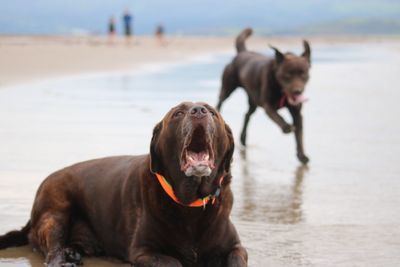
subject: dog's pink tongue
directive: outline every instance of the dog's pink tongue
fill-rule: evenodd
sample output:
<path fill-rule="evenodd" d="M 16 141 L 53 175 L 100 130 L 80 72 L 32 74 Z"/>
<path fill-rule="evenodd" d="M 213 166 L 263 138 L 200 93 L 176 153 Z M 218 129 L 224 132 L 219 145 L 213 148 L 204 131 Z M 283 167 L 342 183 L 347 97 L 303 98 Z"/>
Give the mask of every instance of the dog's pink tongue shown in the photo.
<path fill-rule="evenodd" d="M 288 100 L 291 105 L 298 105 L 308 100 L 308 99 L 301 94 L 299 95 L 295 95 L 288 97 Z"/>
<path fill-rule="evenodd" d="M 188 158 L 188 163 L 190 163 L 192 165 L 200 165 L 205 164 L 203 165 L 208 165 L 209 155 L 208 153 L 204 152 L 197 153 L 190 151 L 189 150 L 187 154 Z"/>
<path fill-rule="evenodd" d="M 192 151 L 187 151 L 186 156 L 186 162 L 182 167 L 181 165 L 181 170 L 184 171 L 185 175 L 188 176 L 195 176 L 200 177 L 205 176 L 209 176 L 215 167 L 214 163 L 210 157 L 210 154 L 207 152 L 201 152 L 197 153 Z"/>

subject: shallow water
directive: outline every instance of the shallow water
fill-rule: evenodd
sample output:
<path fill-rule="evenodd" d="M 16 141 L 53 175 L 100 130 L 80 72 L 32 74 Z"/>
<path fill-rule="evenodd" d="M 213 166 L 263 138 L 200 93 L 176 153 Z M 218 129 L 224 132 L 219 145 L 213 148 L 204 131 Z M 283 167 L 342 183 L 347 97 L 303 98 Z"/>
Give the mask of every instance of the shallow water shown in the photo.
<path fill-rule="evenodd" d="M 232 217 L 244 245 L 249 251 L 249 266 L 400 266 L 400 168 L 399 159 L 400 147 L 399 100 L 398 76 L 400 72 L 400 43 L 370 43 L 365 44 L 339 44 L 319 46 L 313 50 L 313 65 L 307 95 L 310 99 L 304 106 L 305 128 L 305 148 L 312 161 L 307 168 L 300 166 L 295 156 L 293 135 L 284 136 L 260 109 L 252 117 L 248 131 L 248 147 L 244 151 L 238 144 L 234 157 L 232 186 L 236 197 Z M 36 189 L 42 180 L 52 171 L 78 161 L 110 155 L 147 153 L 152 129 L 170 107 L 184 100 L 205 101 L 215 105 L 219 89 L 219 76 L 229 57 L 222 55 L 200 63 L 183 65 L 136 74 L 129 73 L 64 79 L 25 86 L 0 89 L 0 233 L 21 227 L 27 221 Z M 247 109 L 247 98 L 242 90 L 237 90 L 224 104 L 222 114 L 238 138 L 244 115 Z M 0 250 L 0 266 L 42 266 L 43 258 L 28 247 Z M 85 266 L 122 266 L 107 259 L 85 259 Z M 287 118 L 289 113 L 280 111 Z"/>

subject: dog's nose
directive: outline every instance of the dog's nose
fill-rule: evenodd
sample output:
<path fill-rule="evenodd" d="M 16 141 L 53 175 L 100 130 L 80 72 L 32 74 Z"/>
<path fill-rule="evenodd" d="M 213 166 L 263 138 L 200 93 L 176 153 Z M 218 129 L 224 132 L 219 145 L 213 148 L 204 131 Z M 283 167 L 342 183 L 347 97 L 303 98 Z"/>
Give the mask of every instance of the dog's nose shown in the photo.
<path fill-rule="evenodd" d="M 190 109 L 190 115 L 197 118 L 201 118 L 207 115 L 208 111 L 204 106 L 195 106 Z"/>

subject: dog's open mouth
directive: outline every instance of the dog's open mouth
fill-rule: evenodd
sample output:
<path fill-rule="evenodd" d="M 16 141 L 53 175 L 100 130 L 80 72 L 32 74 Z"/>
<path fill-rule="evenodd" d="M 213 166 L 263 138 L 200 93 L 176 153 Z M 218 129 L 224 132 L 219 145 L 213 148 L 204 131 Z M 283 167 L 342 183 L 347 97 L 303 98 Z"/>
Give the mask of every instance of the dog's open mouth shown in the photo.
<path fill-rule="evenodd" d="M 299 105 L 304 102 L 308 100 L 303 94 L 291 94 L 293 95 L 288 95 L 287 98 L 289 104 L 293 106 L 295 106 Z"/>
<path fill-rule="evenodd" d="M 193 131 L 192 133 L 187 135 L 184 145 L 181 157 L 181 169 L 185 174 L 187 176 L 195 176 L 200 177 L 205 176 L 209 176 L 215 167 L 214 160 L 214 153 L 212 148 L 212 144 L 210 136 L 206 133 L 206 129 L 202 125 L 198 125 Z"/>

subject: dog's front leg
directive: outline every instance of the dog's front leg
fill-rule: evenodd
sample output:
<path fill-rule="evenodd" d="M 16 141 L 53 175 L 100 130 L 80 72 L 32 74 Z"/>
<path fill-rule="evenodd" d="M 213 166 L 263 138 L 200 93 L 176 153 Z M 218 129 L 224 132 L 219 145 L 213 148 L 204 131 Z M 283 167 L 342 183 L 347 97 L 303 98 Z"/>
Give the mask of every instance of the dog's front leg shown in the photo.
<path fill-rule="evenodd" d="M 294 126 L 287 123 L 277 112 L 277 111 L 268 104 L 266 104 L 265 103 L 264 108 L 268 116 L 276 123 L 277 123 L 284 133 L 289 133 L 294 131 L 295 130 Z"/>
<path fill-rule="evenodd" d="M 242 246 L 238 245 L 229 253 L 227 263 L 227 267 L 247 267 L 247 265 L 248 257 L 247 252 Z"/>
<path fill-rule="evenodd" d="M 130 258 L 130 262 L 131 262 L 133 267 L 182 267 L 182 264 L 176 259 L 170 256 L 169 256 L 155 252 L 145 248 L 135 248 L 134 250 L 135 252 L 131 254 Z"/>
<path fill-rule="evenodd" d="M 300 161 L 304 164 L 306 164 L 309 162 L 309 158 L 305 155 L 303 145 L 303 120 L 301 112 L 301 107 L 289 107 L 289 110 L 291 114 L 293 119 L 293 123 L 295 127 L 295 135 L 297 150 L 297 156 Z"/>

